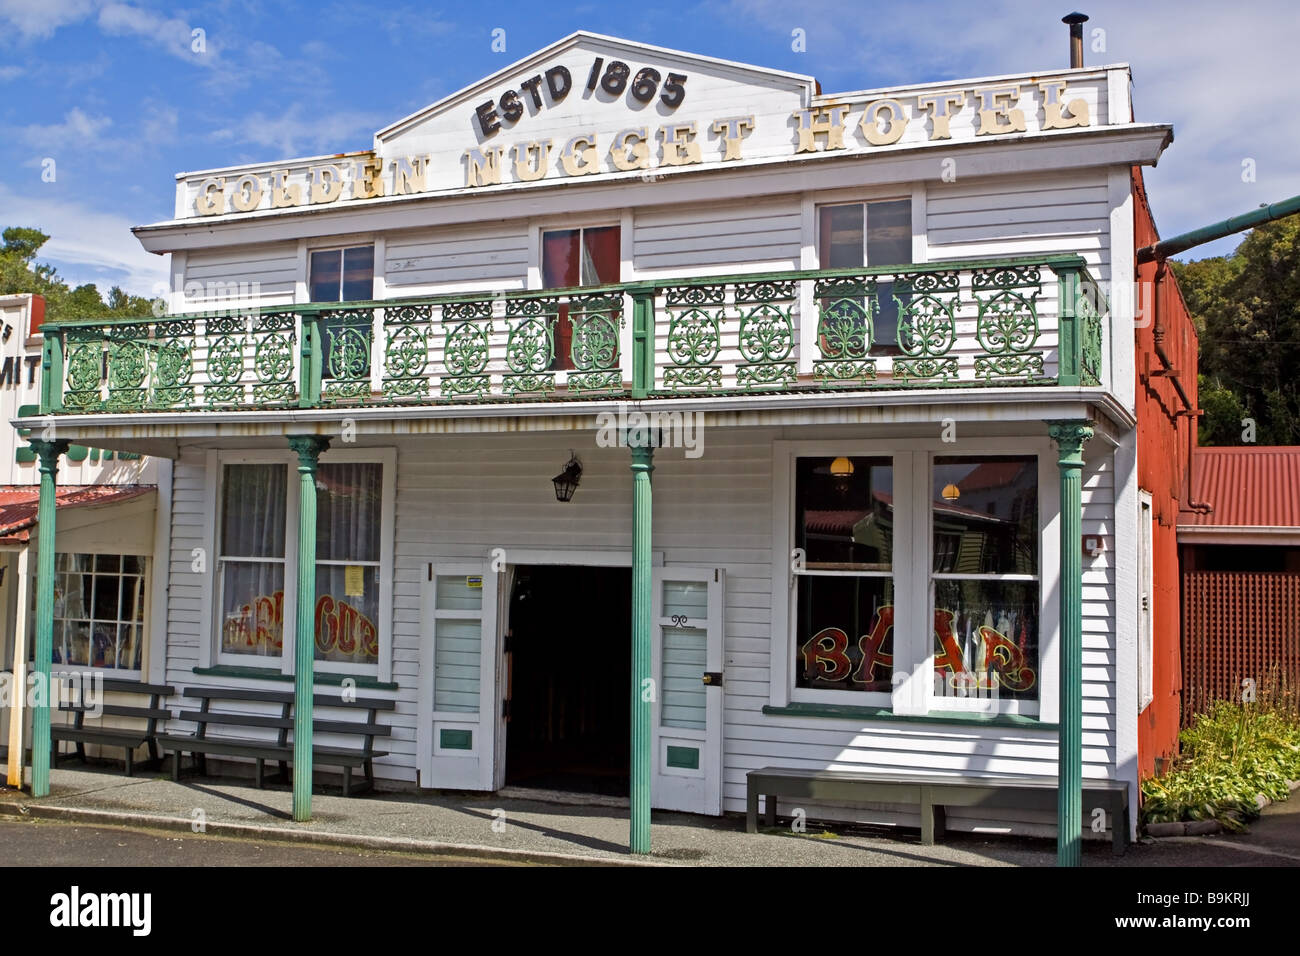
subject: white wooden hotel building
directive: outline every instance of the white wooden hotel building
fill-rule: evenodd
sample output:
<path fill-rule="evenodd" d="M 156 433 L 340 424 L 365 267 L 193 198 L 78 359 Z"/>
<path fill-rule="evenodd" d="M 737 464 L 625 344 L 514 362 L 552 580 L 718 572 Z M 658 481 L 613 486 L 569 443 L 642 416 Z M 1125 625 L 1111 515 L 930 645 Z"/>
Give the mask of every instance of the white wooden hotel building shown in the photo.
<path fill-rule="evenodd" d="M 178 686 L 292 687 L 298 589 L 315 582 L 315 682 L 397 700 L 378 776 L 405 786 L 492 791 L 513 784 L 628 793 L 636 714 L 648 714 L 652 806 L 711 814 L 744 810 L 746 771 L 770 766 L 1055 777 L 1070 690 L 1082 704 L 1077 744 L 1083 776 L 1136 782 L 1138 647 L 1136 463 L 1131 297 L 1123 294 L 1134 273 L 1132 167 L 1156 164 L 1171 127 L 1134 120 L 1126 65 L 829 94 L 803 76 L 579 32 L 377 132 L 368 150 L 179 174 L 174 218 L 135 230 L 147 250 L 169 256 L 175 289 L 170 314 L 133 323 L 47 323 L 43 408 L 65 440 L 170 460 L 157 505 L 171 544 L 151 564 L 166 616 L 148 622 L 142 679 Z M 298 462 L 288 436 L 318 436 L 316 567 L 300 567 Z M 952 809 L 948 826 L 1051 834 L 1055 815 Z M 916 825 L 915 806 L 823 808 L 825 816 Z M 649 587 L 648 661 L 633 660 L 633 581 Z M 1063 607 L 1083 638 L 1073 672 L 1062 664 Z M 1080 500 L 1069 488 L 1081 452 Z"/>

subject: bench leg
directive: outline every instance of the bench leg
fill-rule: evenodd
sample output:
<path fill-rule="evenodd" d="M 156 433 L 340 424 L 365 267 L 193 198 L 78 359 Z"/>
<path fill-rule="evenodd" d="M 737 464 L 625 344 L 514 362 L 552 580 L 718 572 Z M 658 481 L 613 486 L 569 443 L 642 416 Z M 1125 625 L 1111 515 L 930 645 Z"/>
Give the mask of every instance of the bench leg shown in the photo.
<path fill-rule="evenodd" d="M 364 776 L 370 789 L 373 790 L 375 785 L 375 780 L 373 770 L 373 761 L 367 757 L 363 766 Z"/>
<path fill-rule="evenodd" d="M 352 768 L 349 766 L 344 766 L 343 771 L 343 795 L 347 797 L 351 796 L 351 778 Z"/>
<path fill-rule="evenodd" d="M 940 805 L 935 804 L 927 793 L 922 797 L 921 808 L 921 844 L 928 846 L 933 845 L 943 836 L 946 823 L 944 808 Z"/>
<path fill-rule="evenodd" d="M 290 783 L 291 781 L 288 762 L 284 761 L 279 761 L 278 763 L 280 774 L 280 783 Z"/>
<path fill-rule="evenodd" d="M 182 758 L 182 752 L 178 750 L 172 752 L 172 778 L 174 782 L 179 782 L 180 778 L 180 769 Z"/>
<path fill-rule="evenodd" d="M 160 761 L 159 751 L 156 740 L 151 738 L 147 741 L 150 760 L 152 762 L 156 762 Z"/>
<path fill-rule="evenodd" d="M 83 742 L 77 742 L 76 746 L 76 750 L 79 760 L 83 763 L 87 762 L 85 751 L 85 747 Z"/>
<path fill-rule="evenodd" d="M 206 766 L 206 755 L 201 752 L 195 752 L 194 758 L 199 774 L 205 776 L 207 775 Z"/>
<path fill-rule="evenodd" d="M 255 781 L 257 789 L 261 790 L 264 786 L 264 777 L 265 759 L 260 757 L 255 759 Z"/>
<path fill-rule="evenodd" d="M 768 828 L 775 828 L 776 824 L 777 798 L 774 794 L 764 794 L 764 805 L 765 823 Z"/>
<path fill-rule="evenodd" d="M 746 833 L 757 833 L 758 827 L 758 805 L 759 795 L 756 789 L 751 785 L 747 790 L 747 800 Z"/>
<path fill-rule="evenodd" d="M 125 763 L 126 775 L 129 777 L 133 776 L 133 764 L 134 748 L 128 747 L 125 750 Z"/>
<path fill-rule="evenodd" d="M 1129 824 L 1127 808 L 1120 802 L 1112 811 L 1111 817 L 1112 833 L 1112 851 L 1114 855 L 1119 856 L 1124 854 L 1127 846 L 1129 831 Z"/>

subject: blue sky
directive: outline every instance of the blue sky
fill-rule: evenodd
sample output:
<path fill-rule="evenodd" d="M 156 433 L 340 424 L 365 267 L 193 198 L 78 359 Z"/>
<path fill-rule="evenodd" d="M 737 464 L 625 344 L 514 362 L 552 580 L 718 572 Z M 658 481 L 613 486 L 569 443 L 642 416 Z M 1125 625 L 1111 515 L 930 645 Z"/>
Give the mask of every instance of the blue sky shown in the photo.
<path fill-rule="evenodd" d="M 43 252 L 66 279 L 147 294 L 165 274 L 165 259 L 142 252 L 129 227 L 172 217 L 175 172 L 366 148 L 374 131 L 578 29 L 817 76 L 826 92 L 1057 68 L 1067 65 L 1066 5 L 1008 1 L 882 3 L 839 0 L 727 0 L 585 4 L 489 3 L 457 4 L 276 3 L 233 0 L 187 5 L 91 0 L 0 0 L 0 225 L 35 225 L 54 236 Z M 1174 123 L 1176 141 L 1146 180 L 1162 235 L 1167 236 L 1300 193 L 1300 125 L 1293 102 L 1295 13 L 1291 0 L 1231 3 L 1084 1 L 1086 62 L 1132 64 L 1138 120 Z M 1224 240 L 1196 251 L 1196 257 L 1230 251 L 1237 240 Z M 492 51 L 493 29 L 506 29 L 506 52 Z M 793 50 L 794 30 L 806 32 L 806 52 Z M 195 30 L 202 30 L 203 50 L 195 53 Z M 1253 164 L 1253 182 L 1243 175 L 1243 163 Z M 43 180 L 51 159 L 55 181 Z"/>

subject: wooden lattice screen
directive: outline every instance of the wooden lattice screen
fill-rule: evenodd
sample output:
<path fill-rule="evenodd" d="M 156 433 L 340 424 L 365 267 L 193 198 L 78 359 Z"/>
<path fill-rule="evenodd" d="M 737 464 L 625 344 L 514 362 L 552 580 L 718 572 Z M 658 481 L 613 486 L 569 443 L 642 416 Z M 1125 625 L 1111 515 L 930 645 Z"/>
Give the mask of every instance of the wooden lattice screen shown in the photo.
<path fill-rule="evenodd" d="M 1241 572 L 1189 571 L 1183 573 L 1183 689 L 1182 726 L 1188 726 L 1197 713 L 1203 712 L 1218 700 L 1240 700 L 1243 680 L 1251 677 L 1262 687 L 1275 672 L 1284 675 L 1292 689 L 1300 684 L 1300 572 Z"/>

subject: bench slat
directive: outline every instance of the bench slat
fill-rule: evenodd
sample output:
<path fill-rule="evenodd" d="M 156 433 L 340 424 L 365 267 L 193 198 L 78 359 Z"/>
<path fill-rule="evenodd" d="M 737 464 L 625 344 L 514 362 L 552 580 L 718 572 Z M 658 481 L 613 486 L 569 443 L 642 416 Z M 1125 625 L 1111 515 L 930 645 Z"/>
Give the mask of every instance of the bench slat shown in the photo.
<path fill-rule="evenodd" d="M 293 718 L 283 718 L 278 716 L 235 714 L 220 712 L 183 711 L 178 713 L 177 719 L 204 724 L 212 724 L 226 726 L 266 727 L 276 729 L 293 728 Z"/>
<path fill-rule="evenodd" d="M 63 712 L 76 713 L 82 713 L 92 717 L 94 711 L 101 711 L 103 715 L 118 717 L 129 717 L 143 719 L 171 719 L 171 712 L 163 709 L 153 709 L 146 707 L 132 707 L 123 705 L 103 704 L 98 708 L 89 708 L 84 705 L 72 704 L 61 704 L 58 709 Z"/>
<path fill-rule="evenodd" d="M 224 688 L 200 686 L 195 686 L 184 689 L 183 696 L 191 698 L 207 698 L 217 700 L 242 700 L 284 704 L 293 702 L 296 696 L 290 691 L 269 691 L 241 688 Z"/>

